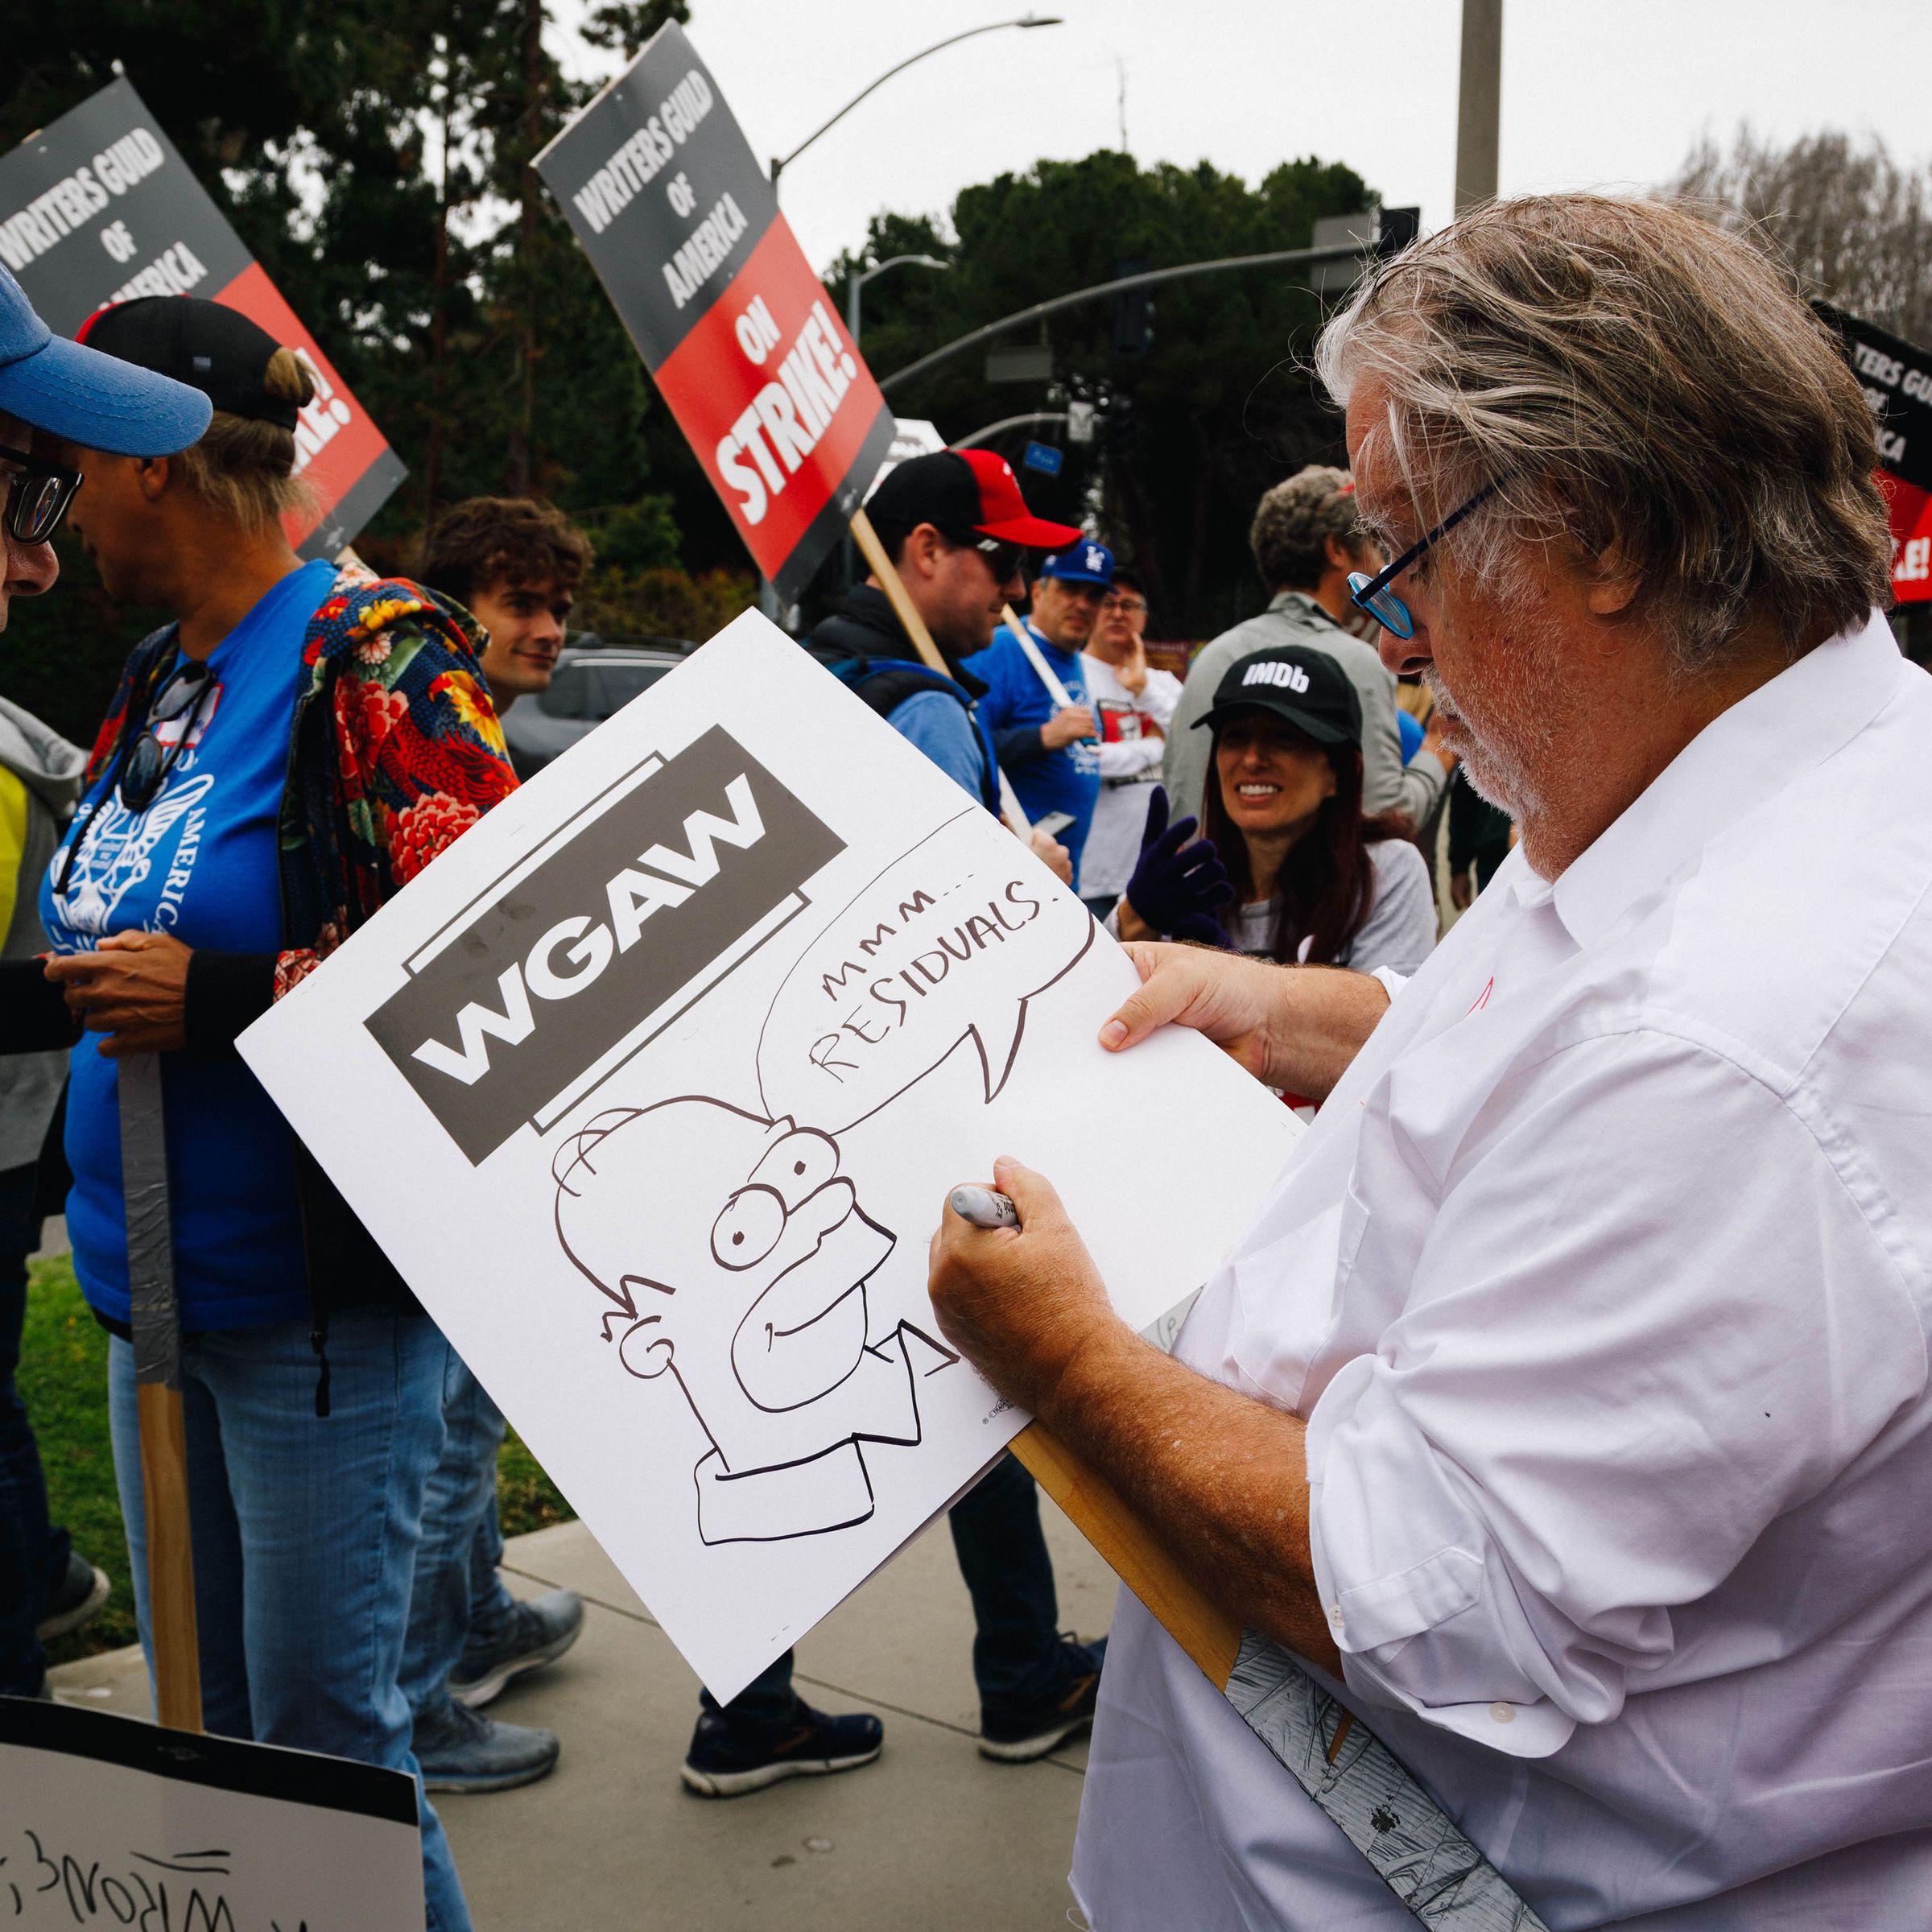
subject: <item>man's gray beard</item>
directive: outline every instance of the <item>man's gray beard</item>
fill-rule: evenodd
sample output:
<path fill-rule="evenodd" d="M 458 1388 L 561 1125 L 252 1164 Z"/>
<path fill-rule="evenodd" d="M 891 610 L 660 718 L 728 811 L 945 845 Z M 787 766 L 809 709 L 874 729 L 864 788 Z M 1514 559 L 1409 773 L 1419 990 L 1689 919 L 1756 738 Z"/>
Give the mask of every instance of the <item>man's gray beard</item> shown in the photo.
<path fill-rule="evenodd" d="M 1461 753 L 1461 764 L 1467 782 L 1479 795 L 1520 824 L 1540 815 L 1543 803 L 1540 791 L 1534 786 L 1521 758 L 1512 759 L 1476 736 L 1463 712 L 1447 698 L 1433 666 L 1422 669 L 1421 679 L 1440 708 L 1459 725 L 1466 747 Z M 1531 704 L 1531 715 L 1519 720 L 1523 735 L 1537 750 L 1547 751 L 1555 733 L 1542 707 Z M 1548 660 L 1539 654 L 1538 672 L 1546 670 Z"/>

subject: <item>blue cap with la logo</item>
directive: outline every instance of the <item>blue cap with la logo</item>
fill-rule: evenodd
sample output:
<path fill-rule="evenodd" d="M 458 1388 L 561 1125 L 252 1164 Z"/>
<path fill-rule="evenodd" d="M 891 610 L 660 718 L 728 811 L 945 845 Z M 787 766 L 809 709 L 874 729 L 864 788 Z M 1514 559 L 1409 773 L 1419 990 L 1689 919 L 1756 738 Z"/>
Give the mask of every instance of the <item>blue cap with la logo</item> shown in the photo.
<path fill-rule="evenodd" d="M 1112 551 L 1099 542 L 1086 539 L 1046 557 L 1036 572 L 1037 577 L 1094 584 L 1105 589 L 1113 584 L 1115 565 Z"/>

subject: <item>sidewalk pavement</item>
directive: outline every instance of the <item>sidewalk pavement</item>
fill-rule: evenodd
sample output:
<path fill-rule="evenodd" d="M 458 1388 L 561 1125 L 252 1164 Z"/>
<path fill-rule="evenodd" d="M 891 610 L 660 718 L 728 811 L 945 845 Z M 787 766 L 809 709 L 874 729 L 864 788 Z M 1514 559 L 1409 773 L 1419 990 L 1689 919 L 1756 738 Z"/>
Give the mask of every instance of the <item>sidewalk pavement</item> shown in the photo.
<path fill-rule="evenodd" d="M 480 1932 L 602 1932 L 605 1928 L 704 1926 L 707 1932 L 860 1932 L 914 1925 L 931 1932 L 1050 1932 L 1067 1926 L 1072 1900 L 1065 1884 L 1082 1784 L 1084 1740 L 1030 1766 L 998 1765 L 978 1757 L 970 1608 L 944 1525 L 936 1525 L 817 1628 L 799 1647 L 798 1687 L 822 1708 L 877 1711 L 886 1720 L 885 1752 L 875 1765 L 832 1777 L 799 1779 L 730 1802 L 700 1799 L 683 1792 L 676 1775 L 696 1712 L 696 1681 L 584 1527 L 573 1521 L 512 1540 L 505 1567 L 518 1595 L 565 1585 L 587 1598 L 585 1632 L 564 1659 L 503 1694 L 489 1715 L 555 1730 L 564 1740 L 559 1769 L 541 1784 L 497 1795 L 437 1798 Z M 1113 1577 L 1056 1509 L 1042 1499 L 1059 1582 L 1062 1625 L 1090 1638 L 1106 1629 L 1113 1602 Z M 147 1715 L 147 1687 L 138 1649 L 68 1665 L 52 1674 L 61 1700 Z"/>

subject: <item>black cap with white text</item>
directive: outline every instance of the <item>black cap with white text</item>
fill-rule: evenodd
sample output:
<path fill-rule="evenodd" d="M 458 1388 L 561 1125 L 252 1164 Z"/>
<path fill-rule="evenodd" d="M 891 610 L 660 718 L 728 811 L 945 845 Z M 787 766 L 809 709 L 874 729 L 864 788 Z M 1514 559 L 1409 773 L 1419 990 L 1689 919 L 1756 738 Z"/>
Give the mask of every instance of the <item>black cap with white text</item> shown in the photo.
<path fill-rule="evenodd" d="M 1259 708 L 1282 718 L 1320 744 L 1360 745 L 1363 730 L 1360 699 L 1345 672 L 1331 655 L 1316 648 L 1292 646 L 1265 650 L 1237 659 L 1224 674 L 1216 690 L 1213 705 L 1195 724 L 1216 729 L 1236 711 Z"/>

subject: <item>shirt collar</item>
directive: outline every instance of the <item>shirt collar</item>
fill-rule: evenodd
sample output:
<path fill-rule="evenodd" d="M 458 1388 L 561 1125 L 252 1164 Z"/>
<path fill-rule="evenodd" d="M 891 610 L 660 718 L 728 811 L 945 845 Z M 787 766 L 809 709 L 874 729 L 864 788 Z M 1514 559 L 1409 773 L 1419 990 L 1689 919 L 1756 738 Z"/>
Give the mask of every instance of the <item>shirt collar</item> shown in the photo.
<path fill-rule="evenodd" d="M 1600 939 L 1634 903 L 1671 877 L 1720 830 L 1829 757 L 1868 724 L 1897 691 L 1902 659 L 1887 620 L 1875 609 L 1866 623 L 1827 641 L 1711 720 L 1645 791 L 1555 881 L 1550 892 L 1558 914 L 1579 947 Z"/>
<path fill-rule="evenodd" d="M 1342 628 L 1331 615 L 1310 593 L 1298 590 L 1284 590 L 1275 594 L 1267 609 L 1271 614 L 1293 605 L 1300 609 L 1321 625 L 1338 630 Z"/>

